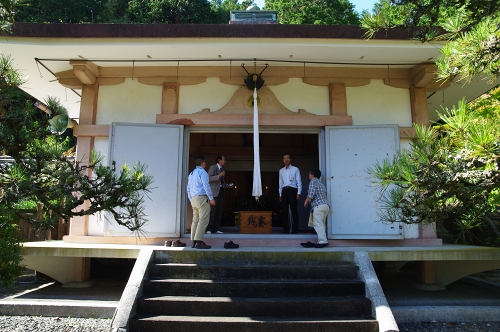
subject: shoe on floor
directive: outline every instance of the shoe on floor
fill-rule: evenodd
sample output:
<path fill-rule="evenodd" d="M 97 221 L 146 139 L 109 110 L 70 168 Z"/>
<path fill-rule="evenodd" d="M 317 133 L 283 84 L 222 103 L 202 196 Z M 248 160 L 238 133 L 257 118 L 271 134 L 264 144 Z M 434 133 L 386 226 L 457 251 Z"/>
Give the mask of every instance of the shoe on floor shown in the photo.
<path fill-rule="evenodd" d="M 221 231 L 217 231 L 214 233 L 219 234 L 223 234 L 223 232 Z"/>
<path fill-rule="evenodd" d="M 168 247 L 172 246 L 172 240 L 169 240 L 165 241 L 165 246 Z"/>
<path fill-rule="evenodd" d="M 186 245 L 187 244 L 183 243 L 179 240 L 176 240 L 172 242 L 171 246 L 174 247 L 185 247 Z"/>
<path fill-rule="evenodd" d="M 314 248 L 323 248 L 329 245 L 328 244 L 328 243 L 318 243 L 314 245 Z"/>
<path fill-rule="evenodd" d="M 204 241 L 198 241 L 195 246 L 196 249 L 210 249 L 211 247 L 211 246 L 204 243 Z"/>
<path fill-rule="evenodd" d="M 239 248 L 239 244 L 235 244 L 231 239 L 229 242 L 225 242 L 224 244 L 224 248 L 228 249 Z"/>
<path fill-rule="evenodd" d="M 304 243 L 299 244 L 303 247 L 306 248 L 310 248 L 315 247 L 316 244 L 309 241 L 308 241 Z"/>
<path fill-rule="evenodd" d="M 206 231 L 206 234 L 211 234 L 211 231 Z"/>
<path fill-rule="evenodd" d="M 198 241 L 193 241 L 192 246 L 190 247 L 195 248 L 196 244 Z"/>

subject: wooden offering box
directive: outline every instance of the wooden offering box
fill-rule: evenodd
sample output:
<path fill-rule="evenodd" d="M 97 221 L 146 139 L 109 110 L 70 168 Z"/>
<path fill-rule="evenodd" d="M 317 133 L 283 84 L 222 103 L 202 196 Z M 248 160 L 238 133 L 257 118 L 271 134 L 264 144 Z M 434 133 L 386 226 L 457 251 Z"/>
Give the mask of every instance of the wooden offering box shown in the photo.
<path fill-rule="evenodd" d="M 240 211 L 240 233 L 272 233 L 272 211 Z"/>

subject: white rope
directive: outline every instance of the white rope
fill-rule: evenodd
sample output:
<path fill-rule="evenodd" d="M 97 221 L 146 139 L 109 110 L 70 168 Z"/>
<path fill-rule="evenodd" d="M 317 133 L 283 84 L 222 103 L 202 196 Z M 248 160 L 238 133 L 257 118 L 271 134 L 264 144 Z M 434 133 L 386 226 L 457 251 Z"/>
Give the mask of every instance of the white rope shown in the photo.
<path fill-rule="evenodd" d="M 253 139 L 254 153 L 254 163 L 253 178 L 253 182 L 252 197 L 253 195 L 257 201 L 261 195 L 262 197 L 262 188 L 260 166 L 260 159 L 259 136 L 259 131 L 258 110 L 257 93 L 257 89 L 255 88 L 253 93 L 254 103 L 253 133 L 254 133 Z"/>

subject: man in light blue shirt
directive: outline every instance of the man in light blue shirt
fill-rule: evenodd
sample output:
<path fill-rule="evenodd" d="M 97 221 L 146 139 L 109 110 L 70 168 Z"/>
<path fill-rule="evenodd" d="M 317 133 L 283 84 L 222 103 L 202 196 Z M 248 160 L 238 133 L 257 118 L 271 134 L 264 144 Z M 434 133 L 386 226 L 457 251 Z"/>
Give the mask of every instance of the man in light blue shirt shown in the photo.
<path fill-rule="evenodd" d="M 191 226 L 191 239 L 193 243 L 192 247 L 199 249 L 209 249 L 212 247 L 204 243 L 204 235 L 210 219 L 210 205 L 215 205 L 215 201 L 210 187 L 208 174 L 205 170 L 206 164 L 205 160 L 203 156 L 195 156 L 194 161 L 196 168 L 188 175 L 187 193 L 193 209 L 193 218 Z"/>
<path fill-rule="evenodd" d="M 283 155 L 283 162 L 285 166 L 279 170 L 279 199 L 281 203 L 281 211 L 283 226 L 283 233 L 287 234 L 290 233 L 289 208 L 290 208 L 292 215 L 291 233 L 295 235 L 298 231 L 299 217 L 298 218 L 297 204 L 300 199 L 302 188 L 302 184 L 300 172 L 298 168 L 291 165 L 291 155 L 287 153 Z"/>

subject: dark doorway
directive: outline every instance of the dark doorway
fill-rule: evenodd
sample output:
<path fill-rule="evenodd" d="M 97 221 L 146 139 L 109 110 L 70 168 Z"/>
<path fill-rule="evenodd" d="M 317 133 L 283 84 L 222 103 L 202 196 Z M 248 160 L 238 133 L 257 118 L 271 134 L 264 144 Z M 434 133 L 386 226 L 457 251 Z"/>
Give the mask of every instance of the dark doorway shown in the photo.
<path fill-rule="evenodd" d="M 234 187 L 225 191 L 224 206 L 222 226 L 227 231 L 238 231 L 238 212 L 251 210 L 272 211 L 272 228 L 282 228 L 278 187 L 278 173 L 283 164 L 282 159 L 284 152 L 292 155 L 292 164 L 300 169 L 303 187 L 301 198 L 299 202 L 299 232 L 310 231 L 307 226 L 308 215 L 309 211 L 302 206 L 305 199 L 309 182 L 308 175 L 310 168 L 319 168 L 319 151 L 318 134 L 304 133 L 260 133 L 261 174 L 263 193 L 262 197 L 257 202 L 252 195 L 253 173 L 253 133 L 200 133 L 192 132 L 190 136 L 189 159 L 189 169 L 193 169 L 193 156 L 198 155 L 203 155 L 207 162 L 207 169 L 216 162 L 216 155 L 223 154 L 227 160 L 225 167 L 226 175 L 226 183 L 233 183 Z"/>

